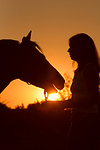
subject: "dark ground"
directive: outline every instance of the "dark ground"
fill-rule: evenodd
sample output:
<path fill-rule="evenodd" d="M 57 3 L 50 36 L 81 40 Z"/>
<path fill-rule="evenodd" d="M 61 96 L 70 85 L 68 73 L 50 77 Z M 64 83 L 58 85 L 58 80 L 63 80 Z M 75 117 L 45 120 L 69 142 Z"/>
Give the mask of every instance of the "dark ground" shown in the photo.
<path fill-rule="evenodd" d="M 70 111 L 59 111 L 53 110 L 44 112 L 36 110 L 35 105 L 30 105 L 32 106 L 27 109 L 9 109 L 4 105 L 1 104 L 0 113 L 0 150 L 50 150 L 60 150 L 65 149 L 67 133 L 70 125 L 70 120 L 69 122 L 70 115 Z"/>
<path fill-rule="evenodd" d="M 67 138 L 68 131 L 70 124 L 70 115 L 71 111 L 69 110 L 64 110 L 60 111 L 54 110 L 53 109 L 45 112 L 37 110 L 34 104 L 29 106 L 27 109 L 12 109 L 8 108 L 0 103 L 0 150 L 65 150 L 66 144 L 66 136 Z"/>

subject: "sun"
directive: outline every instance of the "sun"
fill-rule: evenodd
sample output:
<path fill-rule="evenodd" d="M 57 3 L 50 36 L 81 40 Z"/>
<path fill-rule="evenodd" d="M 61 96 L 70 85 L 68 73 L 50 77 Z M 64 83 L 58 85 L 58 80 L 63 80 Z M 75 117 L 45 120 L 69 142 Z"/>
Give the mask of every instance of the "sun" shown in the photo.
<path fill-rule="evenodd" d="M 52 93 L 54 94 L 49 94 L 48 98 L 49 102 L 50 100 L 55 101 L 58 99 L 58 93 Z"/>

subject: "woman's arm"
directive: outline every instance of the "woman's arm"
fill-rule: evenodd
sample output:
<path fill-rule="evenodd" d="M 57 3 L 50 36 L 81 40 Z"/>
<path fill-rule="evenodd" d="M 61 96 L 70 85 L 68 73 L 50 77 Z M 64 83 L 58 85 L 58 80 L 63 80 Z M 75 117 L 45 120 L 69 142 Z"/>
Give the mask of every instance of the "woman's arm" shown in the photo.
<path fill-rule="evenodd" d="M 90 93 L 89 98 L 87 102 L 91 103 L 89 104 L 97 103 L 98 99 L 98 95 L 99 89 L 98 90 L 99 78 L 99 73 L 95 65 L 94 64 L 90 64 L 86 66 L 83 72 L 83 74 L 86 80 L 88 91 Z"/>

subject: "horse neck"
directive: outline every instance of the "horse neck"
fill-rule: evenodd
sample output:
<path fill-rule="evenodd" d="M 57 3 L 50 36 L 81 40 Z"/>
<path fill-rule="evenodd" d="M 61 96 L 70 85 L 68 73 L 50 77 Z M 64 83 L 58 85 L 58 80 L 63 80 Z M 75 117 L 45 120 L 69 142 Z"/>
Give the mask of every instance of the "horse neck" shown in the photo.
<path fill-rule="evenodd" d="M 12 69 L 12 67 L 7 64 L 6 67 L 5 67 L 1 69 L 0 80 L 0 93 L 8 86 L 11 81 L 17 78 L 16 73 L 14 70 L 16 69 Z"/>
<path fill-rule="evenodd" d="M 14 46 L 13 41 L 14 40 L 10 41 L 12 43 L 10 44 L 9 44 L 9 39 L 8 41 L 6 40 L 1 40 L 0 43 L 0 55 L 1 55 L 0 64 L 2 64 L 0 67 L 0 72 L 1 70 L 0 77 L 0 93 L 2 92 L 11 81 L 17 78 L 17 74 L 15 73 L 17 73 L 17 69 L 16 68 L 17 64 L 16 60 L 19 60 L 18 59 L 18 58 L 16 59 L 17 56 L 16 57 L 17 48 L 16 50 L 17 44 L 16 42 Z M 7 47 L 7 45 L 8 46 L 8 50 Z M 1 49 L 2 48 L 3 46 L 3 49 Z M 10 45 L 12 45 L 10 46 L 8 45 Z"/>

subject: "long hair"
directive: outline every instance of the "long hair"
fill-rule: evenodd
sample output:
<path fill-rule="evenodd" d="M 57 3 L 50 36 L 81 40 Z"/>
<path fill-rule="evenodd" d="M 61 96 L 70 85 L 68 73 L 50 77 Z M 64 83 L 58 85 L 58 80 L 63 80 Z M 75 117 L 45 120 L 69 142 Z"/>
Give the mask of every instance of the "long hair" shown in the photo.
<path fill-rule="evenodd" d="M 98 67 L 98 68 L 100 72 L 99 59 L 99 58 L 97 50 L 94 42 L 92 38 L 88 35 L 84 33 L 79 33 L 81 34 L 77 34 L 73 36 L 69 39 L 69 41 L 75 48 L 76 46 L 77 51 L 75 52 L 79 53 L 80 57 L 81 60 L 82 58 L 82 61 L 87 63 L 92 62 Z"/>

